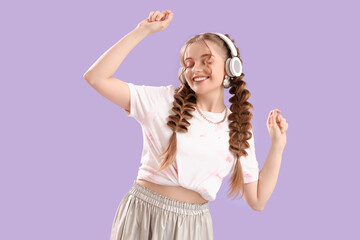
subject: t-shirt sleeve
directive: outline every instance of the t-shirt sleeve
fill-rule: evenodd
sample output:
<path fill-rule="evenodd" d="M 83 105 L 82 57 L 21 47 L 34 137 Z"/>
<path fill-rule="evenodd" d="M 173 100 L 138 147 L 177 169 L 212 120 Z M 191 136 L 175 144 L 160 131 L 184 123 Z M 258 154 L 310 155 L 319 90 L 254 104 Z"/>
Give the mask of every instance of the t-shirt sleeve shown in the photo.
<path fill-rule="evenodd" d="M 259 166 L 258 162 L 256 158 L 255 149 L 254 135 L 252 131 L 252 130 L 249 131 L 252 133 L 252 137 L 248 140 L 250 147 L 246 150 L 248 154 L 247 156 L 241 156 L 240 160 L 242 167 L 244 178 L 244 183 L 248 183 L 256 181 L 259 179 Z"/>
<path fill-rule="evenodd" d="M 151 116 L 157 113 L 158 109 L 168 106 L 169 102 L 174 94 L 174 88 L 172 85 L 164 86 L 156 86 L 136 85 L 131 83 L 127 83 L 129 87 L 130 91 L 130 112 L 124 109 L 127 116 L 135 118 L 138 122 L 142 124 L 146 122 Z"/>

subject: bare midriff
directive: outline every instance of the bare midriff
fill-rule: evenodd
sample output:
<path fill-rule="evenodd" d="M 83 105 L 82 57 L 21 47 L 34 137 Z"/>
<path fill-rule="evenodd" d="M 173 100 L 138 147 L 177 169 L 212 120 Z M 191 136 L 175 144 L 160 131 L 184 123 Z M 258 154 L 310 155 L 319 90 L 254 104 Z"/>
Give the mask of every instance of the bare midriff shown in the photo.
<path fill-rule="evenodd" d="M 201 196 L 198 192 L 179 186 L 168 186 L 156 184 L 143 179 L 137 179 L 136 182 L 141 185 L 161 195 L 165 196 L 169 198 L 175 199 L 179 201 L 191 203 L 198 203 L 202 204 L 208 202 L 208 201 Z"/>

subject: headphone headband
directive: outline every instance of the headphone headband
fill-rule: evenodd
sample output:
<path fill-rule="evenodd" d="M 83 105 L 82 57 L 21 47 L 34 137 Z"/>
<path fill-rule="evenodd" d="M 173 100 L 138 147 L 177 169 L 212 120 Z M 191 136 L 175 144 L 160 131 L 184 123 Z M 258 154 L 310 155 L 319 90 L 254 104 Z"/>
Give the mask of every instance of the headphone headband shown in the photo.
<path fill-rule="evenodd" d="M 226 36 L 224 34 L 212 32 L 212 33 L 217 35 L 223 39 L 227 44 L 231 51 L 231 53 L 232 57 L 236 57 L 238 53 L 237 52 L 236 48 L 233 42 Z"/>

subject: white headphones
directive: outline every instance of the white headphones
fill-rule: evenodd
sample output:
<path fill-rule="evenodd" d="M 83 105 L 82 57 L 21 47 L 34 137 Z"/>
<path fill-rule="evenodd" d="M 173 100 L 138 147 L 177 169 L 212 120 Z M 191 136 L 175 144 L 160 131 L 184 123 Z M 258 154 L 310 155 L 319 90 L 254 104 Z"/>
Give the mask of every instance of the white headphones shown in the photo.
<path fill-rule="evenodd" d="M 229 75 L 231 77 L 237 77 L 241 75 L 242 71 L 242 65 L 240 60 L 237 56 L 237 52 L 236 48 L 234 44 L 229 38 L 224 35 L 220 33 L 214 33 L 213 31 L 213 34 L 215 34 L 222 38 L 230 49 L 232 57 L 230 57 L 226 60 L 225 67 L 227 75 Z M 184 75 L 182 74 L 180 78 L 185 84 L 186 80 L 186 79 Z M 180 67 L 179 71 L 179 75 L 184 69 L 184 67 Z"/>

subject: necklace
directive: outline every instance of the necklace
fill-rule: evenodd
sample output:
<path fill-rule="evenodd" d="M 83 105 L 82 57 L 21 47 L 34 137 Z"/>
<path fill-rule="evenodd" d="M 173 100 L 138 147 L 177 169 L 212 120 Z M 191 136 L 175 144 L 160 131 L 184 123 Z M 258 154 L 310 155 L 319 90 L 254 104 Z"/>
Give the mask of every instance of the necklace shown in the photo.
<path fill-rule="evenodd" d="M 202 114 L 200 110 L 197 106 L 198 105 L 195 105 L 197 110 L 202 117 L 209 122 L 213 124 L 218 124 L 225 121 L 227 114 L 227 107 L 225 107 L 225 115 L 223 119 L 221 121 L 217 122 L 213 122 L 209 120 Z"/>

